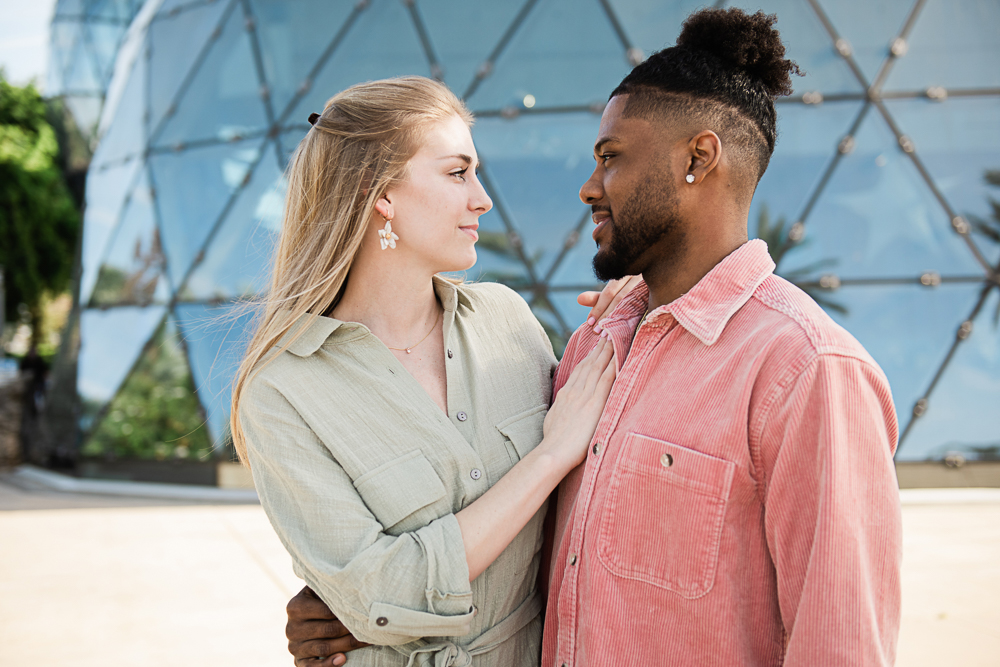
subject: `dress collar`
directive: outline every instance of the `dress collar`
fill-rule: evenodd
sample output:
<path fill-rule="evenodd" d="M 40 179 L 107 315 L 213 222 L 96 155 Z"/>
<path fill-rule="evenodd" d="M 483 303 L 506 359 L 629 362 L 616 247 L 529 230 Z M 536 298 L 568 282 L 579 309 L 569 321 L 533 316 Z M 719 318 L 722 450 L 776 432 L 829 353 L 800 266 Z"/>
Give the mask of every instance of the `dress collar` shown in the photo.
<path fill-rule="evenodd" d="M 288 343 L 288 351 L 300 357 L 308 357 L 314 353 L 335 334 L 338 342 L 345 342 L 362 337 L 370 332 L 364 325 L 354 322 L 346 322 L 334 318 L 305 313 L 298 319 L 276 345 L 279 350 Z M 436 295 L 446 312 L 457 312 L 460 306 L 472 312 L 474 308 L 464 285 L 454 283 L 436 274 L 432 279 Z"/>

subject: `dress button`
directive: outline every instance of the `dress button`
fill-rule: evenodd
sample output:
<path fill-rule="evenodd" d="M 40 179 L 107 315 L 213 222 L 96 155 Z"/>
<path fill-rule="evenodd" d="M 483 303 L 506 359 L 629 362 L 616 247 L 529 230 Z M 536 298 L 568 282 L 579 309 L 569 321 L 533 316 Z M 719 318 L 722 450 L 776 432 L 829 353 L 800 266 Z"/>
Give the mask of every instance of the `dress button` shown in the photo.
<path fill-rule="evenodd" d="M 482 473 L 480 469 L 476 468 L 475 468 L 470 471 L 470 475 L 473 480 L 478 480 L 482 477 Z"/>
<path fill-rule="evenodd" d="M 468 416 L 467 415 L 464 411 L 459 411 L 456 415 L 456 417 L 459 421 L 463 422 L 467 420 Z"/>
<path fill-rule="evenodd" d="M 447 355 L 449 359 L 452 358 L 453 358 L 453 353 L 451 349 L 449 348 L 447 351 Z"/>
<path fill-rule="evenodd" d="M 385 617 L 378 617 L 376 620 L 376 624 L 381 627 L 383 627 L 387 625 L 389 620 Z"/>
<path fill-rule="evenodd" d="M 600 443 L 598 442 L 593 445 L 593 449 L 592 450 L 594 455 L 599 455 L 600 451 Z"/>
<path fill-rule="evenodd" d="M 669 453 L 665 453 L 661 455 L 660 460 L 661 464 L 665 467 L 671 467 L 673 463 L 673 457 Z"/>
<path fill-rule="evenodd" d="M 572 566 L 576 564 L 577 560 L 577 555 L 575 554 L 571 554 L 569 558 L 569 564 Z"/>

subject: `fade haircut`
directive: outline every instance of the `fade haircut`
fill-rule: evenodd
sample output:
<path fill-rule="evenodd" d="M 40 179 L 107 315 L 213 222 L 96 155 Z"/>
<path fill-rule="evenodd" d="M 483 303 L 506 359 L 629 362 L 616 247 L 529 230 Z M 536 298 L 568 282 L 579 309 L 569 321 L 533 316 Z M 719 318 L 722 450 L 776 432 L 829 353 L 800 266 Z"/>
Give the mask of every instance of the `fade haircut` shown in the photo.
<path fill-rule="evenodd" d="M 729 152 L 734 165 L 754 188 L 766 169 L 777 139 L 775 99 L 792 91 L 790 73 L 800 74 L 797 64 L 784 58 L 785 49 L 775 28 L 776 16 L 757 12 L 751 15 L 737 8 L 701 10 L 690 15 L 684 23 L 676 45 L 654 53 L 625 77 L 609 98 L 627 95 L 623 116 L 644 118 L 653 122 L 667 118 L 694 121 L 716 132 Z"/>

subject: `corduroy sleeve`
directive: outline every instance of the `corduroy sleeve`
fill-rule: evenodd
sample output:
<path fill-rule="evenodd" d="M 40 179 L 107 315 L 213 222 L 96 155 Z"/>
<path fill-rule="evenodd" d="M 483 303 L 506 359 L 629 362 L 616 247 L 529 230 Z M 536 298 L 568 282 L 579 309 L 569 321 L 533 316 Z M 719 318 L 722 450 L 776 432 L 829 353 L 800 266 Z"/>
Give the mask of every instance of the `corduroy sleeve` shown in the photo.
<path fill-rule="evenodd" d="M 820 354 L 777 389 L 767 407 L 760 438 L 760 460 L 763 467 L 766 541 L 775 567 L 780 611 L 785 631 L 785 667 L 816 667 L 848 665 L 889 666 L 894 663 L 900 619 L 901 514 L 893 458 L 898 432 L 889 386 L 880 370 L 868 361 L 849 356 Z"/>

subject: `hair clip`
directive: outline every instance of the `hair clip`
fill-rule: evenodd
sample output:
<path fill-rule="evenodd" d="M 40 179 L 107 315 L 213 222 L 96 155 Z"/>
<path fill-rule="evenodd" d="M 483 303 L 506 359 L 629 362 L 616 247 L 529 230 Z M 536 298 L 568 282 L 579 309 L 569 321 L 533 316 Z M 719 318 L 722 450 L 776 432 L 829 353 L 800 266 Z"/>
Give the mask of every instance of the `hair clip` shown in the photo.
<path fill-rule="evenodd" d="M 309 115 L 308 120 L 311 125 L 315 125 L 320 116 L 321 115 L 314 112 Z"/>

